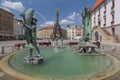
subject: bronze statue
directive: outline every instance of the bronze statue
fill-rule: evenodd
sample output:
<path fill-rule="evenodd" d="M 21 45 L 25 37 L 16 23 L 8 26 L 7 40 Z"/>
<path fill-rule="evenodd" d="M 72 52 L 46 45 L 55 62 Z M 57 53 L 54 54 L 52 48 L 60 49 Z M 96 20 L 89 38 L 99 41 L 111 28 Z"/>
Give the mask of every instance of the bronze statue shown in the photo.
<path fill-rule="evenodd" d="M 34 15 L 34 10 L 31 8 L 29 9 L 23 14 L 21 14 L 21 16 L 23 20 L 21 21 L 23 21 L 23 25 L 25 32 L 26 39 L 27 43 L 27 47 L 30 48 L 30 57 L 32 57 L 33 49 L 34 46 L 38 53 L 38 56 L 41 56 L 39 49 L 37 46 L 36 37 L 36 24 L 37 20 Z"/>
<path fill-rule="evenodd" d="M 88 41 L 92 39 L 92 35 L 91 26 L 91 21 L 90 16 L 91 18 L 90 14 L 91 16 L 90 11 L 90 9 L 89 8 L 85 8 L 82 13 L 82 15 L 81 13 L 82 17 L 83 31 L 83 39 L 86 41 Z"/>

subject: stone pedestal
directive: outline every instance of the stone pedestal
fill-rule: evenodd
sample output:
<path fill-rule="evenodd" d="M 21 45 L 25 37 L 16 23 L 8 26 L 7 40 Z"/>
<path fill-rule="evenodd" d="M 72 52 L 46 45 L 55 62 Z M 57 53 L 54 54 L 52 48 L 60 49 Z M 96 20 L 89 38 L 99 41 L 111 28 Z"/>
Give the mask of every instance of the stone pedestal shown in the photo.
<path fill-rule="evenodd" d="M 24 58 L 24 62 L 27 64 L 39 64 L 43 62 L 43 57 L 39 56 L 34 56 L 32 57 L 26 57 Z"/>

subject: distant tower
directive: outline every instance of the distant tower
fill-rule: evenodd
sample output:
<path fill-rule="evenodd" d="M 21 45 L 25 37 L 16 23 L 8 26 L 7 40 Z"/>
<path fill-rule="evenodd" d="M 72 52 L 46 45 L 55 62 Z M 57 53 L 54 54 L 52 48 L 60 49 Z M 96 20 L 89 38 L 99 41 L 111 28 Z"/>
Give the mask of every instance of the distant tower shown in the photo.
<path fill-rule="evenodd" d="M 56 13 L 56 21 L 53 31 L 53 40 L 57 40 L 62 38 L 61 30 L 59 22 L 59 10 L 57 8 Z"/>

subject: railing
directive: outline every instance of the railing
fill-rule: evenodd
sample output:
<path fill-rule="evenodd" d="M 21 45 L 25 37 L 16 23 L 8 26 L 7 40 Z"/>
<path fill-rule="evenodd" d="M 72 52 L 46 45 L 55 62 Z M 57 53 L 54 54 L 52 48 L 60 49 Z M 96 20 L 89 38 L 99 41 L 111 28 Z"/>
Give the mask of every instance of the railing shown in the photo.
<path fill-rule="evenodd" d="M 51 46 L 51 42 L 38 42 L 39 46 Z"/>
<path fill-rule="evenodd" d="M 15 50 L 16 49 L 20 49 L 21 47 L 24 48 L 26 44 L 27 43 L 17 43 L 15 44 L 14 45 Z"/>
<path fill-rule="evenodd" d="M 69 45 L 78 45 L 78 42 L 69 42 Z"/>
<path fill-rule="evenodd" d="M 16 43 L 10 46 L 1 46 L 0 49 L 0 54 L 3 54 L 1 55 L 0 56 L 3 56 L 9 53 L 12 53 L 13 51 L 25 48 L 26 43 Z M 39 42 L 38 41 L 37 46 L 51 46 L 51 42 Z"/>

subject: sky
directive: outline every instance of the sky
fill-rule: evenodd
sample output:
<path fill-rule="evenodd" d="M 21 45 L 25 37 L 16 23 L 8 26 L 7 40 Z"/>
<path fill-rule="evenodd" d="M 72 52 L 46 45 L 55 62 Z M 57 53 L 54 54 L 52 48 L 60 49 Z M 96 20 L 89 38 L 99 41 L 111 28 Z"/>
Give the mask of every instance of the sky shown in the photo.
<path fill-rule="evenodd" d="M 98 0 L 0 0 L 0 7 L 5 9 L 14 14 L 14 18 L 19 19 L 21 19 L 20 14 L 24 13 L 27 9 L 32 8 L 35 10 L 35 15 L 38 21 L 37 24 L 37 29 L 39 29 L 46 26 L 54 26 L 56 19 L 56 9 L 59 9 L 59 22 L 61 26 L 65 28 L 66 27 L 68 26 L 66 25 L 81 25 L 81 13 L 85 7 L 87 7 L 92 8 L 96 2 Z"/>

